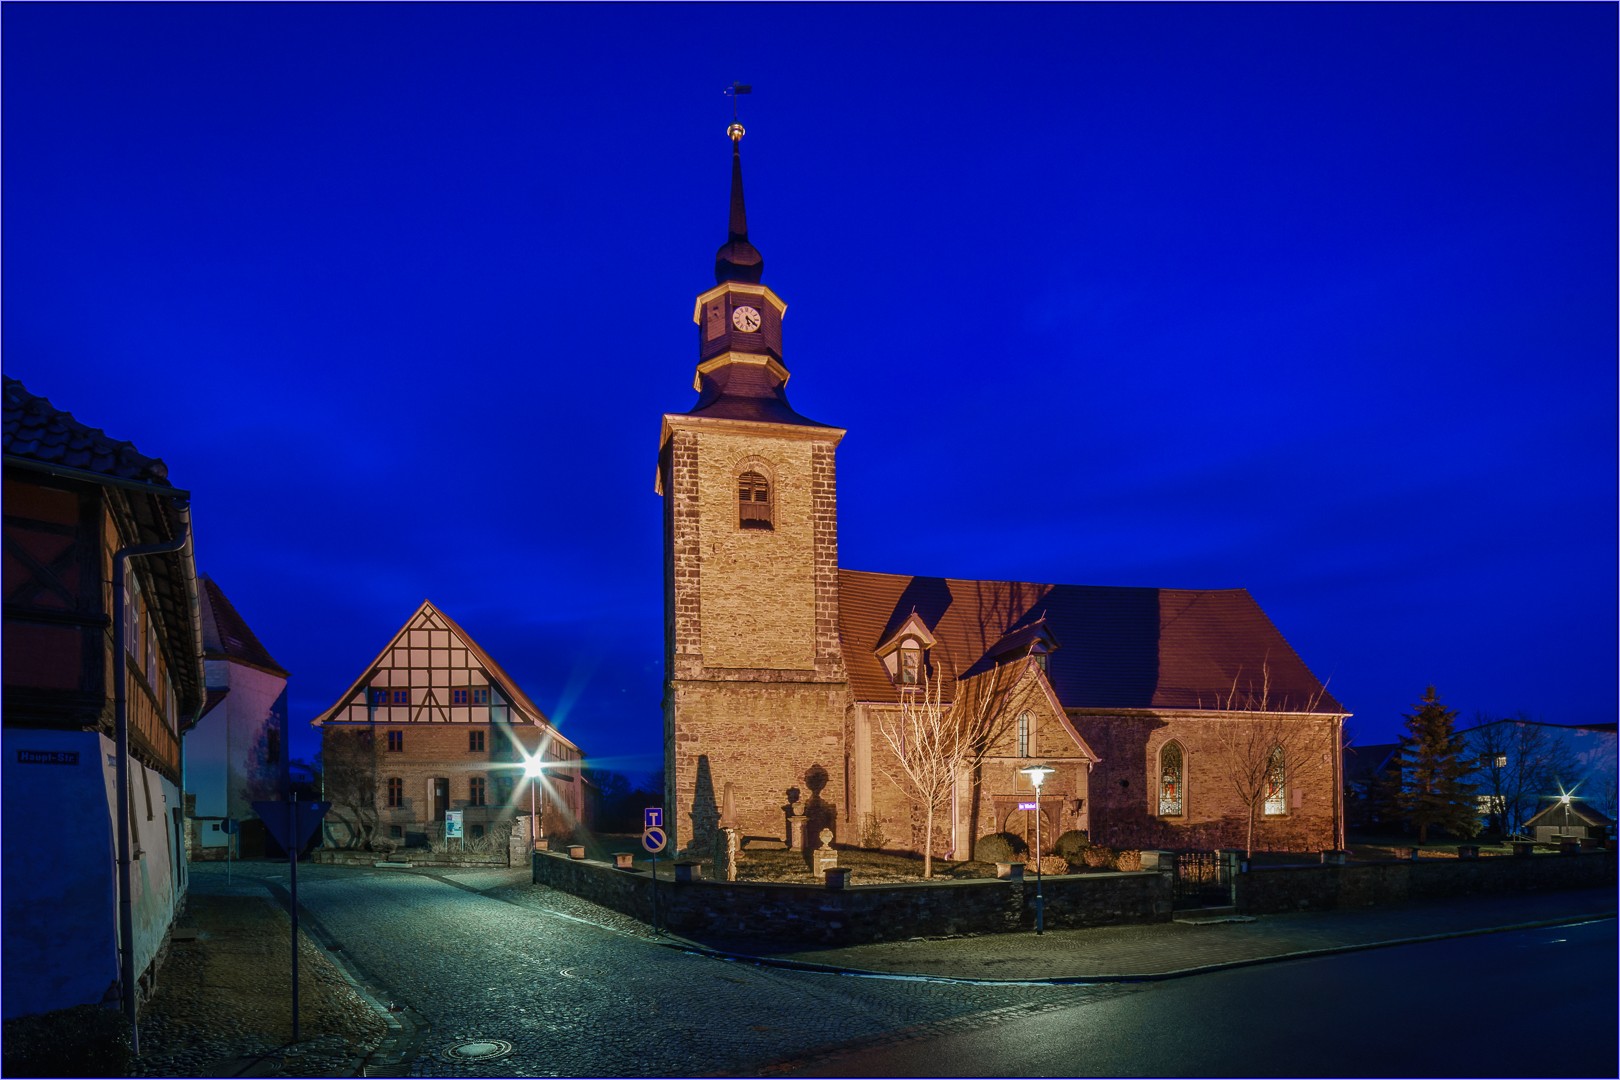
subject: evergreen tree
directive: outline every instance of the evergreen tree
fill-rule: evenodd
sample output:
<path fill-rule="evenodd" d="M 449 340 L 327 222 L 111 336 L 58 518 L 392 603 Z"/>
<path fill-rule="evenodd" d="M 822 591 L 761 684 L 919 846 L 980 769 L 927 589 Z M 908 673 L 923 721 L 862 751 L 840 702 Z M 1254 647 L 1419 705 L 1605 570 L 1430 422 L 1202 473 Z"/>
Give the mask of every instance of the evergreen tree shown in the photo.
<path fill-rule="evenodd" d="M 1400 788 L 1393 802 L 1407 825 L 1417 827 L 1419 842 L 1426 842 L 1430 826 L 1442 828 L 1455 837 L 1469 837 L 1478 831 L 1479 821 L 1474 785 L 1465 781 L 1476 765 L 1468 755 L 1466 740 L 1454 730 L 1455 711 L 1445 708 L 1437 699 L 1434 687 L 1429 686 L 1413 714 L 1406 715 L 1406 734 L 1401 737 Z"/>

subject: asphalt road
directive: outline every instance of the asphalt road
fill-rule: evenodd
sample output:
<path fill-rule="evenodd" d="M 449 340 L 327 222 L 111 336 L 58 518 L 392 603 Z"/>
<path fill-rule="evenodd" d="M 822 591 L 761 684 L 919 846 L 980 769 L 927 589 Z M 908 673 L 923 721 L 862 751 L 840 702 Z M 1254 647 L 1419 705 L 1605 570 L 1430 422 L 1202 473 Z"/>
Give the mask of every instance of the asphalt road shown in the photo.
<path fill-rule="evenodd" d="M 802 1076 L 1089 1076 L 1616 1077 L 1616 922 L 1610 919 L 1580 925 L 1472 937 L 1250 967 L 1149 984 L 1143 992 L 1077 1003 L 981 1028 L 843 1054 L 795 1071 Z"/>
<path fill-rule="evenodd" d="M 872 979 L 782 970 L 719 960 L 654 944 L 642 937 L 578 921 L 541 905 L 566 906 L 569 898 L 514 881 L 510 874 L 450 873 L 439 877 L 410 872 L 300 867 L 299 900 L 320 933 L 387 1003 L 402 1006 L 420 1027 L 404 1071 L 413 1076 L 549 1076 L 755 1075 L 810 1066 L 852 1046 L 874 1048 L 1005 1026 L 1056 1010 L 1142 994 L 1141 985 L 1066 987 L 970 986 L 904 978 Z M 452 1048 L 471 1042 L 511 1043 L 511 1052 L 502 1058 L 473 1063 L 452 1057 Z"/>

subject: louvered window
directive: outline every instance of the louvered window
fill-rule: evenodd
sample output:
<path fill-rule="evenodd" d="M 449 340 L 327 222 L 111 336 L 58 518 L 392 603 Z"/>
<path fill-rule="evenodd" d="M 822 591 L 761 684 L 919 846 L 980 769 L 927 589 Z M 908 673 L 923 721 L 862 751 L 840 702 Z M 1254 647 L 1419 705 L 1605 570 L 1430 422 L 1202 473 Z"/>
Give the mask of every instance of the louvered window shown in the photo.
<path fill-rule="evenodd" d="M 761 474 L 749 470 L 738 477 L 739 528 L 773 529 L 772 505 L 769 481 Z"/>

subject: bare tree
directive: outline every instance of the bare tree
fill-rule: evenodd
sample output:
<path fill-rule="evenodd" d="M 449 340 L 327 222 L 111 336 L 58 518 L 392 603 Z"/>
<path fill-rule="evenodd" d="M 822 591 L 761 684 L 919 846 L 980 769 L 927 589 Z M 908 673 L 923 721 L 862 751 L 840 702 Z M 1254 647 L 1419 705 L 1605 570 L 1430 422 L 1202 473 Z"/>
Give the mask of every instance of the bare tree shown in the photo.
<path fill-rule="evenodd" d="M 1261 714 L 1254 717 L 1217 720 L 1216 737 L 1222 771 L 1246 813 L 1245 852 L 1252 858 L 1257 813 L 1268 799 L 1286 800 L 1290 788 L 1315 780 L 1331 771 L 1333 754 L 1339 753 L 1329 728 L 1325 731 L 1315 721 L 1326 717 L 1311 717 L 1327 689 L 1322 685 L 1304 702 L 1292 707 L 1285 699 L 1273 699 L 1269 664 L 1262 664 L 1259 686 L 1241 683 L 1241 671 L 1235 676 L 1230 691 L 1217 703 L 1222 710 Z"/>
<path fill-rule="evenodd" d="M 1558 731 L 1523 715 L 1492 722 L 1484 713 L 1476 713 L 1474 726 L 1462 733 L 1477 761 L 1475 778 L 1483 803 L 1483 809 L 1494 830 L 1504 836 L 1521 832 L 1526 821 L 1537 812 L 1541 798 L 1559 790 L 1558 784 L 1579 772 L 1574 752 Z"/>
<path fill-rule="evenodd" d="M 322 745 L 322 774 L 325 799 L 332 804 L 328 816 L 347 829 L 347 848 L 366 848 L 378 827 L 377 780 L 374 743 L 371 730 L 343 730 L 326 728 Z"/>
<path fill-rule="evenodd" d="M 984 759 L 994 745 L 1006 735 L 1024 701 L 1037 686 L 1028 660 L 994 666 L 985 671 L 956 680 L 952 701 L 943 700 L 943 679 L 932 674 L 924 664 L 919 685 L 904 691 L 899 710 L 880 714 L 878 728 L 891 751 L 893 764 L 881 764 L 882 770 L 924 813 L 924 878 L 932 877 L 934 823 L 939 810 L 945 806 L 958 779 L 965 774 L 977 776 Z"/>

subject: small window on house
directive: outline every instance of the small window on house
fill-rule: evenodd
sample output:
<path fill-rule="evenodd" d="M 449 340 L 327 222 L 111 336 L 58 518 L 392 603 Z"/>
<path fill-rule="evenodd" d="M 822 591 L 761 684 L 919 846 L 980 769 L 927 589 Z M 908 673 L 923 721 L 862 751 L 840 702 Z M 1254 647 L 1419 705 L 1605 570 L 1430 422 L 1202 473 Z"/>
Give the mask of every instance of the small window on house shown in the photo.
<path fill-rule="evenodd" d="M 488 705 L 490 701 L 490 691 L 488 687 L 475 687 L 471 689 L 471 703 L 474 705 Z"/>
<path fill-rule="evenodd" d="M 1286 813 L 1286 777 L 1284 753 L 1281 747 L 1274 747 L 1270 755 L 1265 783 L 1263 811 L 1265 815 L 1281 815 Z"/>
<path fill-rule="evenodd" d="M 469 692 L 467 688 L 457 688 L 452 690 L 452 705 L 464 705 L 468 704 Z"/>
<path fill-rule="evenodd" d="M 388 751 L 393 752 L 402 752 L 403 748 L 403 731 L 391 730 L 386 733 Z"/>
<path fill-rule="evenodd" d="M 369 703 L 373 706 L 384 706 L 388 704 L 389 698 L 389 691 L 384 688 L 372 688 L 368 694 Z"/>
<path fill-rule="evenodd" d="M 390 839 L 402 840 L 404 836 L 404 830 L 402 825 L 390 825 L 389 830 Z"/>
<path fill-rule="evenodd" d="M 1181 816 L 1184 812 L 1184 756 L 1182 746 L 1177 742 L 1173 741 L 1166 744 L 1160 751 L 1159 812 L 1160 816 Z"/>
<path fill-rule="evenodd" d="M 483 824 L 472 824 L 469 828 L 469 834 L 471 839 L 476 840 L 483 838 L 485 832 Z"/>
<path fill-rule="evenodd" d="M 472 777 L 469 782 L 469 804 L 473 806 L 486 806 L 486 783 L 484 777 Z"/>
<path fill-rule="evenodd" d="M 1497 754 L 1493 760 L 1493 768 L 1500 769 L 1507 767 L 1507 754 Z"/>
<path fill-rule="evenodd" d="M 1032 713 L 1026 711 L 1019 714 L 1017 721 L 1017 742 L 1016 755 L 1022 758 L 1030 756 L 1030 746 L 1033 717 Z"/>
<path fill-rule="evenodd" d="M 914 641 L 904 642 L 899 651 L 898 678 L 901 685 L 916 685 L 921 682 L 922 660 L 922 651 L 918 643 Z"/>
<path fill-rule="evenodd" d="M 509 805 L 512 800 L 514 785 L 514 778 L 506 775 L 497 775 L 494 781 L 494 788 L 497 801 L 503 805 Z"/>
<path fill-rule="evenodd" d="M 1032 659 L 1035 665 L 1043 672 L 1048 671 L 1048 664 L 1049 654 L 1044 651 L 1036 651 L 1032 653 Z"/>
<path fill-rule="evenodd" d="M 408 705 L 410 702 L 410 694 L 408 689 L 396 689 L 392 691 L 392 704 L 397 705 Z"/>
<path fill-rule="evenodd" d="M 403 779 L 395 777 L 387 779 L 386 786 L 387 807 L 398 808 L 403 806 Z"/>
<path fill-rule="evenodd" d="M 270 764 L 279 764 L 281 757 L 280 750 L 281 746 L 279 729 L 273 727 L 266 729 L 266 761 Z"/>
<path fill-rule="evenodd" d="M 749 471 L 741 474 L 738 479 L 739 528 L 773 529 L 773 519 L 770 486 L 768 480 L 760 473 Z"/>
<path fill-rule="evenodd" d="M 482 730 L 474 730 L 469 732 L 469 752 L 480 753 L 485 751 L 485 732 Z"/>

